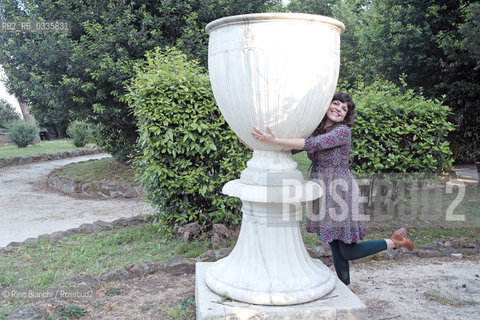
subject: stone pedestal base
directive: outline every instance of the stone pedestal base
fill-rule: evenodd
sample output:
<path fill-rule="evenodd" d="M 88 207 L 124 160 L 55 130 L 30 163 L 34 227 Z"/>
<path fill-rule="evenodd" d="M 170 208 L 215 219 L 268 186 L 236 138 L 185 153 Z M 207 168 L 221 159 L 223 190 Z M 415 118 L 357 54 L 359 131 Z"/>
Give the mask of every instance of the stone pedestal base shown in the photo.
<path fill-rule="evenodd" d="M 308 303 L 286 306 L 272 306 L 256 305 L 233 301 L 224 301 L 222 297 L 212 292 L 207 286 L 205 282 L 205 273 L 207 269 L 212 263 L 196 263 L 196 273 L 195 288 L 197 320 L 239 320 L 262 319 L 275 320 L 279 319 L 286 320 L 309 319 L 309 320 L 332 319 L 366 319 L 366 305 L 341 282 L 337 279 L 334 290 L 322 298 Z"/>

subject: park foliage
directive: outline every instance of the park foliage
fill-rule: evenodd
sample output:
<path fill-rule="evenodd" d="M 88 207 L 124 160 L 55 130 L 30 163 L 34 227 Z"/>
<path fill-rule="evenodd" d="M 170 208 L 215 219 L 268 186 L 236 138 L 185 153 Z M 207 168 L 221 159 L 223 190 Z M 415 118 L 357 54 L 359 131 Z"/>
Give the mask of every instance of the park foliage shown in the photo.
<path fill-rule="evenodd" d="M 411 90 L 405 90 L 388 81 L 376 81 L 368 85 L 359 82 L 357 89 L 351 92 L 355 98 L 356 108 L 356 120 L 352 132 L 353 150 L 352 155 L 353 159 L 352 170 L 358 173 L 405 173 L 409 172 L 438 173 L 444 172 L 452 166 L 452 156 L 447 139 L 449 132 L 454 131 L 454 126 L 448 120 L 452 110 L 439 99 L 427 99 Z"/>
<path fill-rule="evenodd" d="M 5 132 L 7 128 L 8 128 L 10 124 L 17 120 L 20 120 L 20 117 L 11 104 L 6 101 L 7 100 L 1 99 L 0 100 L 0 133 Z"/>
<path fill-rule="evenodd" d="M 0 19 L 12 21 L 61 20 L 71 22 L 71 31 L 67 33 L 46 32 L 42 33 L 0 33 L 0 62 L 8 78 L 7 87 L 20 100 L 30 105 L 39 125 L 60 137 L 64 136 L 69 123 L 76 119 L 84 119 L 95 124 L 102 138 L 98 141 L 101 147 L 119 160 L 126 160 L 133 151 L 138 134 L 135 120 L 123 97 L 126 93 L 126 86 L 134 75 L 133 65 L 144 58 L 145 53 L 157 46 L 176 46 L 193 59 L 197 59 L 206 65 L 207 58 L 208 36 L 204 30 L 205 25 L 212 20 L 229 15 L 268 11 L 277 0 L 215 0 L 149 1 L 111 0 L 104 1 L 92 0 L 81 1 L 73 0 L 26 0 L 19 2 L 15 0 L 0 0 Z"/>
<path fill-rule="evenodd" d="M 135 68 L 136 74 L 130 86 L 127 98 L 137 120 L 139 129 L 138 154 L 134 159 L 142 185 L 147 193 L 147 198 L 153 205 L 158 215 L 158 221 L 167 228 L 193 221 L 199 221 L 204 225 L 215 223 L 237 224 L 240 218 L 238 212 L 239 200 L 221 194 L 221 189 L 226 182 L 238 178 L 245 165 L 248 153 L 225 121 L 215 103 L 208 75 L 205 70 L 194 61 L 189 61 L 186 56 L 175 49 L 160 50 L 158 48 L 146 54 L 146 60 L 138 63 Z"/>
<path fill-rule="evenodd" d="M 75 120 L 68 125 L 67 132 L 68 136 L 70 137 L 73 143 L 77 147 L 83 147 L 87 144 L 92 141 L 94 134 L 94 130 L 93 126 L 85 121 L 79 120 Z"/>
<path fill-rule="evenodd" d="M 213 96 L 207 74 L 196 62 L 190 61 L 176 49 L 161 50 L 157 49 L 146 55 L 146 61 L 136 64 L 136 75 L 129 89 L 128 100 L 138 122 L 139 131 L 138 154 L 135 159 L 140 179 L 147 193 L 147 197 L 157 210 L 159 220 L 167 227 L 198 220 L 206 225 L 213 222 L 237 223 L 239 218 L 235 213 L 239 210 L 239 202 L 221 194 L 221 188 L 226 182 L 238 178 L 247 158 L 247 154 L 221 115 Z M 446 137 L 454 126 L 447 120 L 451 110 L 439 100 L 426 99 L 412 90 L 405 90 L 388 81 L 378 81 L 368 85 L 362 84 L 358 90 L 353 92 L 356 100 L 356 124 L 353 131 L 354 150 L 352 168 L 359 173 L 398 172 L 442 172 L 452 166 L 451 152 Z"/>
<path fill-rule="evenodd" d="M 7 137 L 11 140 L 20 148 L 24 148 L 31 144 L 34 144 L 36 139 L 39 132 L 39 128 L 35 125 L 26 123 L 22 120 L 17 120 L 9 125 L 7 133 Z"/>

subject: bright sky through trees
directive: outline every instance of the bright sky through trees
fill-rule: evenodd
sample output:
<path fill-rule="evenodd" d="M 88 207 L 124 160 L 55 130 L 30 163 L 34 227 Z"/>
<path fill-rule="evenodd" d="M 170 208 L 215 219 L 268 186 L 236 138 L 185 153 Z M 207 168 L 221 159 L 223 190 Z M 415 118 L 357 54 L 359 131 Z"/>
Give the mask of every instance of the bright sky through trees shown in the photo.
<path fill-rule="evenodd" d="M 0 99 L 4 99 L 8 101 L 17 111 L 20 115 L 21 113 L 20 108 L 18 104 L 18 102 L 15 97 L 9 94 L 8 93 L 4 85 L 3 78 L 5 77 L 4 72 L 2 67 L 0 65 Z"/>

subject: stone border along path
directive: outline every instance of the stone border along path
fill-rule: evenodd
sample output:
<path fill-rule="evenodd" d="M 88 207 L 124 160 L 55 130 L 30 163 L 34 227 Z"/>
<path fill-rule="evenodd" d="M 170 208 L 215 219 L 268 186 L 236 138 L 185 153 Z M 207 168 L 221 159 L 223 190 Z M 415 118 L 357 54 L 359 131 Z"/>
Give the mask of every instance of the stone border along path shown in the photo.
<path fill-rule="evenodd" d="M 47 161 L 20 166 L 12 166 L 0 169 L 0 248 L 12 242 L 20 242 L 46 234 L 78 227 L 83 224 L 100 220 L 109 222 L 116 219 L 133 217 L 138 215 L 151 213 L 151 206 L 140 198 L 127 199 L 123 198 L 109 199 L 79 199 L 50 190 L 46 183 L 47 174 L 52 170 L 70 163 L 110 157 L 105 153 L 58 160 Z"/>
<path fill-rule="evenodd" d="M 124 228 L 130 226 L 140 225 L 148 222 L 150 215 L 140 215 L 128 218 L 120 218 L 111 222 L 107 222 L 99 220 L 92 223 L 86 223 L 82 224 L 77 228 L 71 228 L 65 231 L 58 231 L 48 234 L 44 234 L 40 235 L 36 238 L 29 238 L 21 242 L 11 242 L 5 247 L 0 247 L 0 253 L 9 253 L 13 252 L 24 245 L 29 244 L 36 243 L 43 238 L 47 239 L 51 242 L 57 242 L 66 237 L 76 234 L 90 234 L 106 230 L 111 230 L 115 228 Z"/>
<path fill-rule="evenodd" d="M 68 179 L 57 175 L 57 168 L 49 173 L 47 180 L 47 184 L 51 187 L 63 193 L 70 194 L 79 194 L 90 197 L 97 198 L 116 198 L 120 197 L 127 198 L 135 198 L 144 196 L 145 193 L 140 185 L 131 185 L 121 184 L 117 185 L 105 184 L 98 182 L 77 182 L 73 179 Z"/>

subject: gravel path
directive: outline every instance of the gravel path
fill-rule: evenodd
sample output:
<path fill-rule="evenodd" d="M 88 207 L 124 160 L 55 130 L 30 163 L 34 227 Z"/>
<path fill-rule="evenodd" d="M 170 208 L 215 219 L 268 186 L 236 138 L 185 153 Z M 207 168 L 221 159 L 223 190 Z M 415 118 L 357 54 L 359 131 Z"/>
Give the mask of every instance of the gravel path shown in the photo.
<path fill-rule="evenodd" d="M 21 241 L 44 234 L 58 231 L 62 231 L 79 226 L 84 223 L 91 223 L 98 220 L 111 221 L 122 217 L 126 218 L 149 212 L 150 206 L 140 199 L 119 199 L 99 200 L 74 198 L 48 189 L 46 182 L 47 175 L 52 170 L 70 163 L 108 157 L 107 153 L 92 155 L 11 167 L 0 169 L 0 247 L 4 247 L 9 243 L 15 241 Z"/>

